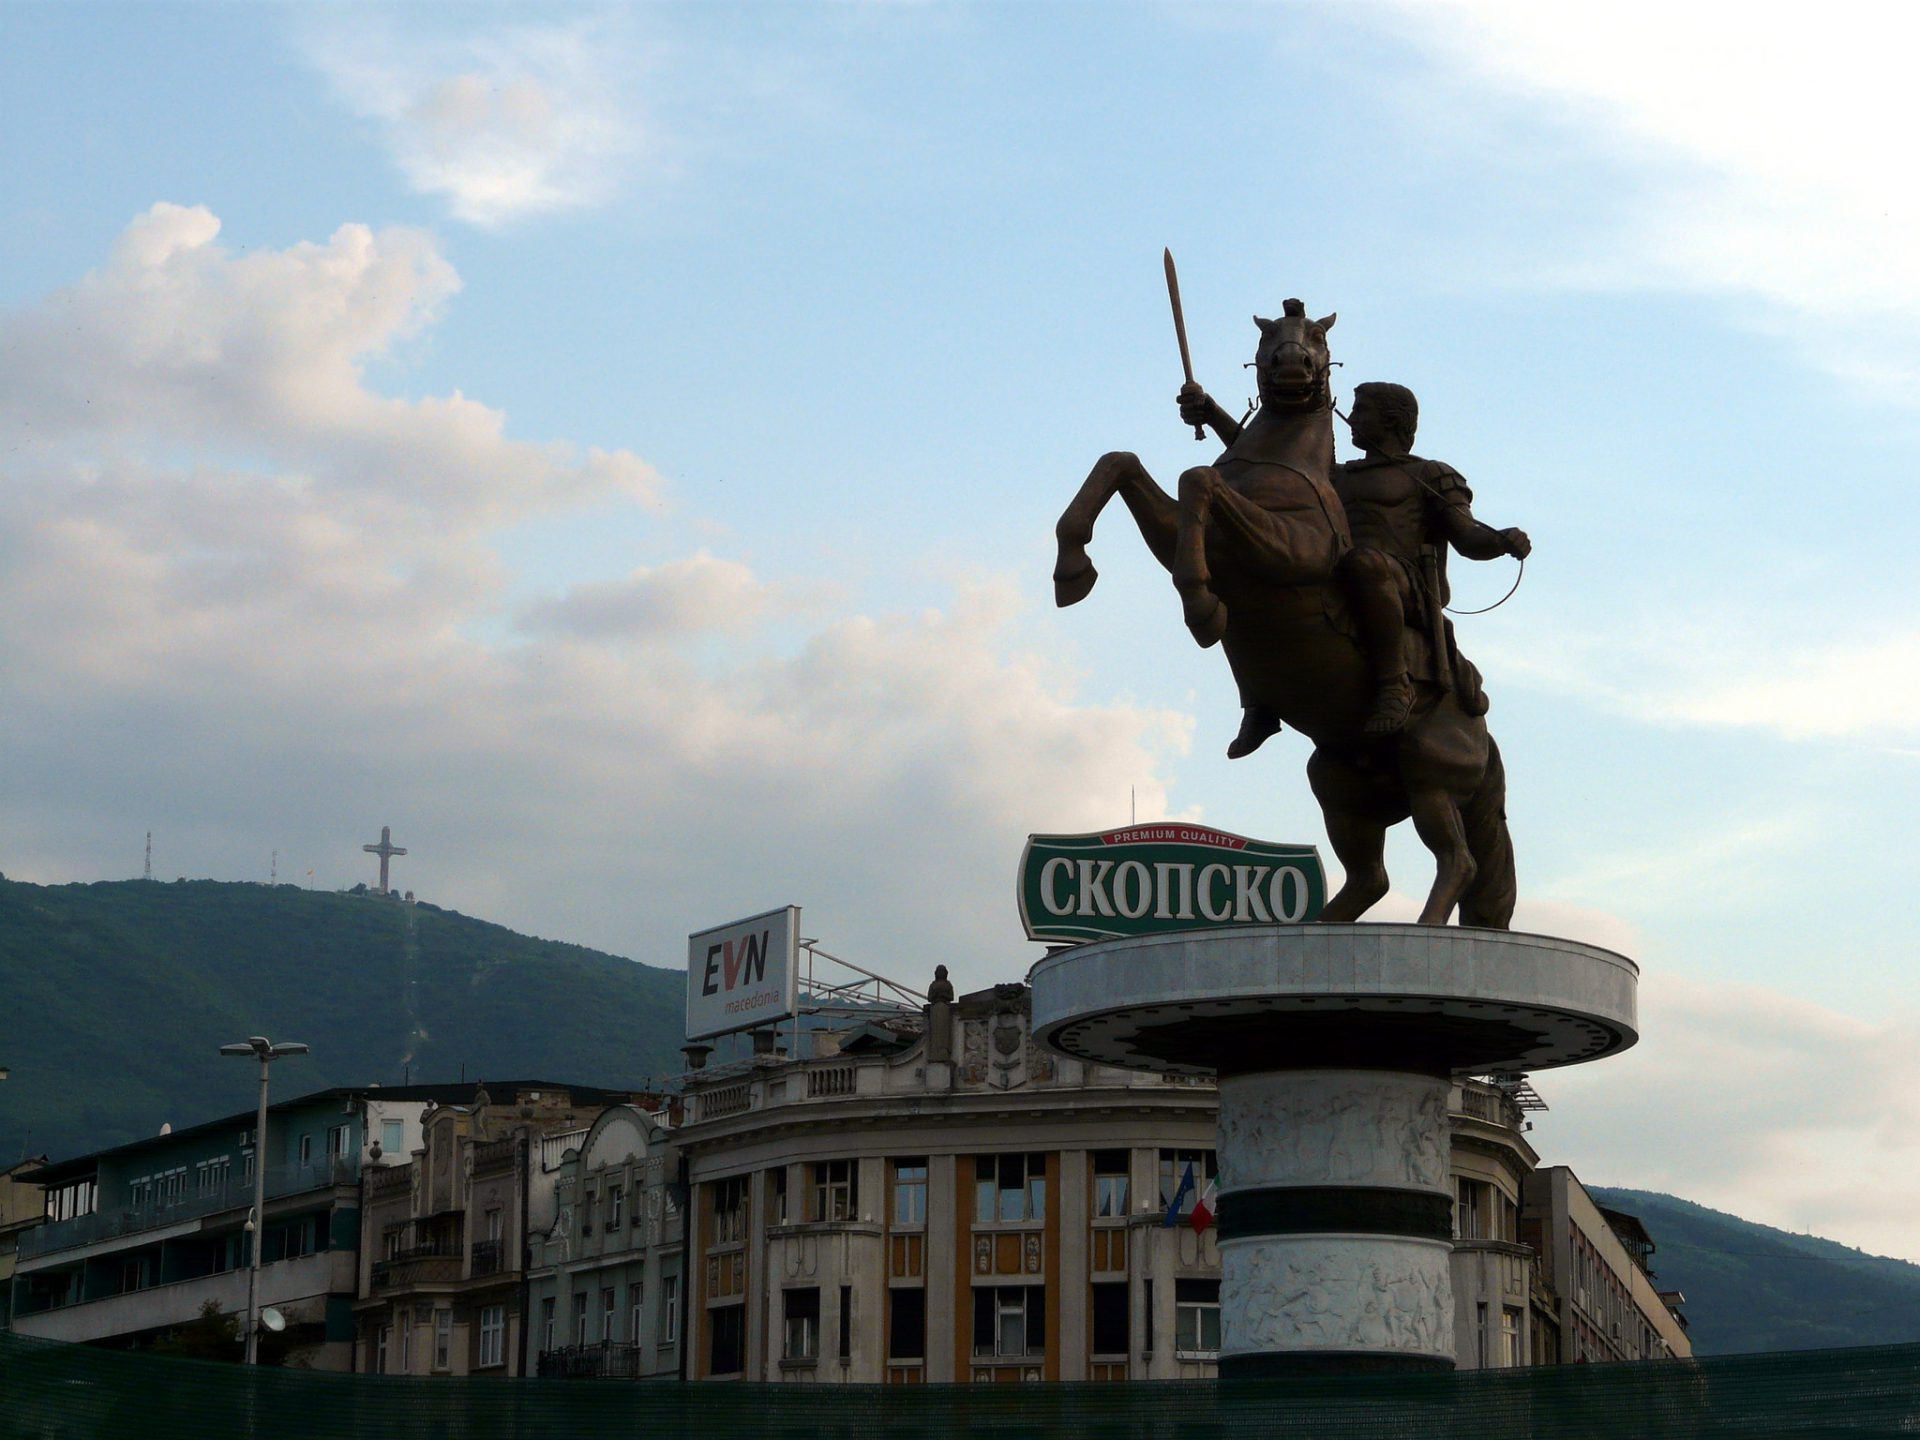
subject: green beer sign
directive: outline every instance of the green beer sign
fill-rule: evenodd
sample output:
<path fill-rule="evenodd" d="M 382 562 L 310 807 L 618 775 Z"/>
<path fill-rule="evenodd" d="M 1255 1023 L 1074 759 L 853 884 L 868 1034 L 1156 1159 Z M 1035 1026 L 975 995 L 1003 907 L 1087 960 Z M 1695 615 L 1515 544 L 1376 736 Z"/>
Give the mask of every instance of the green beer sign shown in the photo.
<path fill-rule="evenodd" d="M 1108 832 L 1074 835 L 1030 835 L 1019 868 L 1019 902 L 1022 921 L 1029 939 L 1071 942 L 1211 927 L 1305 922 L 1316 918 L 1327 900 L 1324 871 L 1315 846 L 1266 843 L 1191 823 L 1157 821 Z"/>

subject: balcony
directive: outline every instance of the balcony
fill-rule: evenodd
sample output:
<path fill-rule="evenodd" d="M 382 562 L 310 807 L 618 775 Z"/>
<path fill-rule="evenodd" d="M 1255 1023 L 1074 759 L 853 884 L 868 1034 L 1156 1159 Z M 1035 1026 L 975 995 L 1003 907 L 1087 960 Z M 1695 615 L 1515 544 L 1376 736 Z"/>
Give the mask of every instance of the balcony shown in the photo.
<path fill-rule="evenodd" d="M 1457 1105 L 1450 1105 L 1450 1109 L 1471 1119 L 1517 1131 L 1525 1129 L 1524 1113 L 1513 1097 L 1500 1087 L 1482 1082 L 1469 1080 L 1459 1084 Z"/>
<path fill-rule="evenodd" d="M 543 1351 L 537 1356 L 537 1378 L 592 1379 L 639 1379 L 644 1375 L 641 1347 L 610 1342 L 604 1342 Z"/>
<path fill-rule="evenodd" d="M 477 1241 L 472 1245 L 470 1274 L 473 1279 L 486 1278 L 500 1273 L 504 1267 L 504 1242 L 498 1239 Z"/>
<path fill-rule="evenodd" d="M 208 1193 L 183 1196 L 171 1202 L 155 1202 L 137 1207 L 101 1211 L 30 1229 L 20 1234 L 18 1254 L 21 1261 L 64 1250 L 178 1225 L 226 1212 L 249 1209 L 253 1201 L 253 1180 L 234 1177 Z M 360 1171 L 357 1157 L 344 1157 L 330 1161 L 270 1168 L 266 1176 L 266 1196 L 270 1200 L 356 1182 Z"/>

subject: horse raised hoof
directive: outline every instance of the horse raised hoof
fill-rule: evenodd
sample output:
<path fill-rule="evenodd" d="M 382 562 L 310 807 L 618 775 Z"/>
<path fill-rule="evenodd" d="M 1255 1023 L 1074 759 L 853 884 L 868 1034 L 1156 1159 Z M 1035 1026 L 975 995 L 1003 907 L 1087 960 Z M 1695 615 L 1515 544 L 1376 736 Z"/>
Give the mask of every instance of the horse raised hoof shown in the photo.
<path fill-rule="evenodd" d="M 1077 567 L 1069 567 L 1064 563 L 1056 568 L 1053 579 L 1057 607 L 1068 607 L 1084 599 L 1094 587 L 1098 577 L 1098 572 L 1091 562 L 1083 559 Z"/>
<path fill-rule="evenodd" d="M 1227 756 L 1230 760 L 1244 757 L 1254 752 L 1271 736 L 1280 732 L 1282 726 L 1278 719 L 1258 707 L 1248 707 L 1244 713 L 1242 723 L 1238 733 L 1227 749 Z"/>
<path fill-rule="evenodd" d="M 1209 591 L 1196 590 L 1183 593 L 1183 606 L 1186 624 L 1197 643 L 1203 648 L 1208 648 L 1220 642 L 1226 634 L 1228 622 L 1227 606 Z"/>

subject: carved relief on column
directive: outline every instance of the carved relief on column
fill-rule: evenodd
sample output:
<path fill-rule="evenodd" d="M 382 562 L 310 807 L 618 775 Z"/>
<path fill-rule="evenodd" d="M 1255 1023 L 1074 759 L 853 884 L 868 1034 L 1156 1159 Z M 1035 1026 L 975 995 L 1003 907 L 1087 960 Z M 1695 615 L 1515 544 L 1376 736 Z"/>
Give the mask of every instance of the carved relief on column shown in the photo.
<path fill-rule="evenodd" d="M 1449 1275 L 1449 1246 L 1445 1242 L 1371 1237 L 1300 1236 L 1223 1241 L 1220 1246 L 1222 1270 L 1222 1354 L 1312 1351 L 1367 1352 L 1452 1358 L 1454 1347 L 1452 1298 Z"/>
<path fill-rule="evenodd" d="M 1361 1071 L 1294 1071 L 1227 1077 L 1220 1081 L 1219 1155 L 1221 1192 L 1275 1185 L 1368 1185 L 1448 1191 L 1447 1081 L 1404 1073 Z"/>

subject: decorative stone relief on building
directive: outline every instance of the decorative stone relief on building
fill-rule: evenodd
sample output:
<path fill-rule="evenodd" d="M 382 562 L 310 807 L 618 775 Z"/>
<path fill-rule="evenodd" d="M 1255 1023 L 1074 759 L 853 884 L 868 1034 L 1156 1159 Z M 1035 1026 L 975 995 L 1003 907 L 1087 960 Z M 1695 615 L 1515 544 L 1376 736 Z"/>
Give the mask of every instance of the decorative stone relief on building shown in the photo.
<path fill-rule="evenodd" d="M 979 1084 L 985 1081 L 987 1074 L 987 1025 L 983 1020 L 974 1019 L 964 1022 L 962 1029 L 962 1079 L 968 1083 Z"/>
<path fill-rule="evenodd" d="M 1422 1077 L 1347 1072 L 1323 1076 L 1297 1073 L 1226 1081 L 1221 1088 L 1220 1125 L 1221 1188 L 1226 1191 L 1270 1184 L 1375 1184 L 1443 1191 L 1448 1190 L 1447 1084 Z"/>
<path fill-rule="evenodd" d="M 1024 1262 L 1026 1271 L 1031 1274 L 1039 1274 L 1042 1267 L 1042 1252 L 1041 1237 L 1036 1234 L 1027 1234 L 1024 1240 Z"/>
<path fill-rule="evenodd" d="M 1240 1306 L 1223 1306 L 1223 1353 L 1238 1353 L 1309 1349 L 1362 1350 L 1450 1356 L 1453 1351 L 1453 1309 L 1446 1247 L 1409 1242 L 1393 1246 L 1370 1240 L 1291 1238 L 1238 1242 L 1221 1247 L 1224 1287 L 1240 1296 Z"/>
<path fill-rule="evenodd" d="M 980 1236 L 975 1238 L 974 1251 L 975 1273 L 980 1274 L 991 1274 L 993 1269 L 993 1243 L 989 1236 Z"/>

